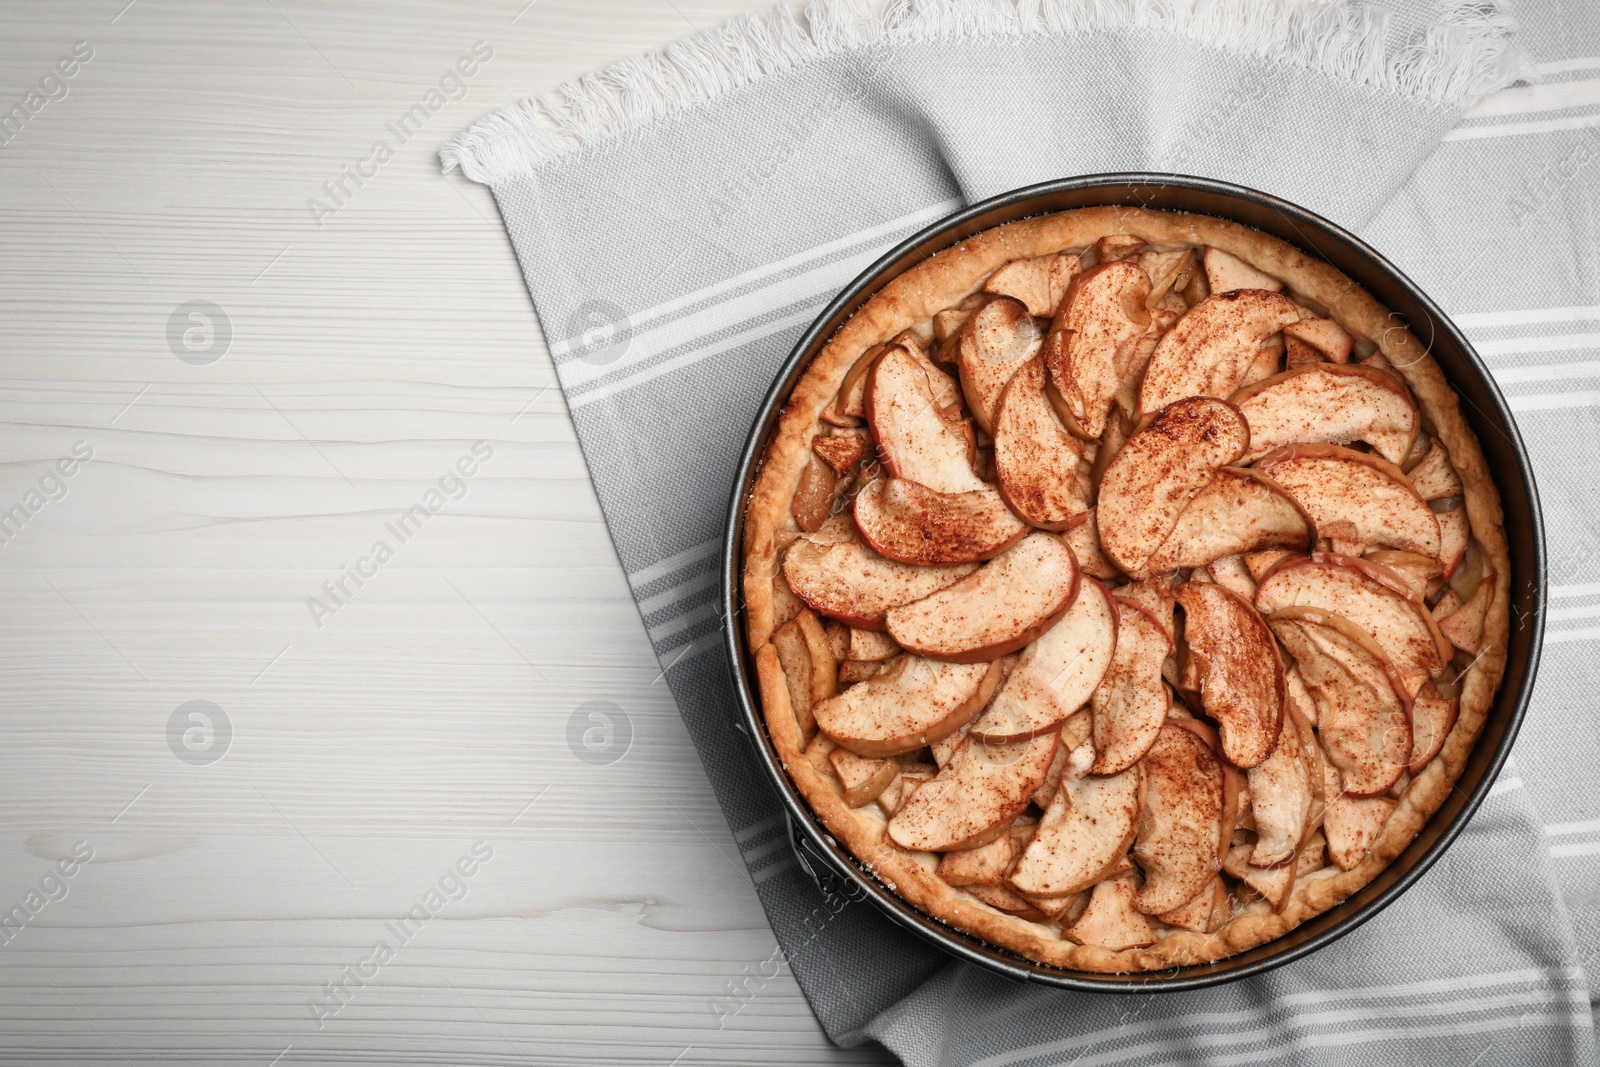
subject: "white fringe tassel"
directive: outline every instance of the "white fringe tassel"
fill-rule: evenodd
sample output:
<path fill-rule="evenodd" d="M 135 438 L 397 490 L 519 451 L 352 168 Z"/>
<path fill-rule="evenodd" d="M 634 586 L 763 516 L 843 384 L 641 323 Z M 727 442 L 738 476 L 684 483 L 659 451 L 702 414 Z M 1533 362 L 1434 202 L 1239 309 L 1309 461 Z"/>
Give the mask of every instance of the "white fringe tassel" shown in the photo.
<path fill-rule="evenodd" d="M 470 179 L 493 184 L 530 171 L 541 164 L 783 71 L 834 54 L 889 42 L 1034 34 L 1071 35 L 1134 29 L 1171 32 L 1225 53 L 1289 63 L 1336 78 L 1390 90 L 1429 105 L 1459 109 L 1523 73 L 1508 38 L 1515 25 L 1494 0 L 1458 0 L 1423 37 L 1391 52 L 1387 42 L 1388 12 L 1361 4 L 1295 0 L 890 0 L 886 10 L 876 10 L 872 0 L 812 0 L 802 24 L 781 4 L 766 14 L 748 14 L 658 51 L 624 60 L 539 98 L 527 99 L 484 118 L 440 151 L 445 172 L 459 166 Z"/>

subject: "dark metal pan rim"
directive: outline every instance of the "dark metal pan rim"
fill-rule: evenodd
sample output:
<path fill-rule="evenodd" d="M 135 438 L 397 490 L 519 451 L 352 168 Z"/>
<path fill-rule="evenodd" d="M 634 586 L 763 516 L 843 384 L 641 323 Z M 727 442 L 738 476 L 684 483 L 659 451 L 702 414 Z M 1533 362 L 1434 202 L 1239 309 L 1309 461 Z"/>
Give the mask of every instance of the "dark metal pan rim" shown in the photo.
<path fill-rule="evenodd" d="M 1331 222 L 1269 194 L 1208 178 L 1154 173 L 1112 173 L 1055 180 L 1007 192 L 956 212 L 901 242 L 845 287 L 804 333 L 773 382 L 747 439 L 731 496 L 723 550 L 722 597 L 725 647 L 739 699 L 744 730 L 783 804 L 798 860 L 824 890 L 868 898 L 896 922 L 947 952 L 1008 978 L 1086 992 L 1193 990 L 1249 977 L 1305 957 L 1359 927 L 1404 893 L 1441 857 L 1483 802 L 1507 758 L 1528 706 L 1539 659 L 1547 598 L 1543 526 L 1529 455 L 1504 399 L 1482 359 L 1431 299 L 1377 251 Z M 753 688 L 745 644 L 740 580 L 744 506 L 771 433 L 793 385 L 821 345 L 887 281 L 972 234 L 1019 219 L 1087 206 L 1141 207 L 1226 217 L 1264 231 L 1341 270 L 1404 320 L 1427 345 L 1464 403 L 1462 409 L 1479 440 L 1502 498 L 1512 565 L 1512 618 L 1520 621 L 1509 642 L 1505 675 L 1473 752 L 1451 795 L 1412 841 L 1371 883 L 1347 900 L 1271 942 L 1212 963 L 1157 972 L 1106 974 L 1071 971 L 1040 964 L 930 917 L 892 892 L 835 841 L 791 783 L 769 741 Z"/>

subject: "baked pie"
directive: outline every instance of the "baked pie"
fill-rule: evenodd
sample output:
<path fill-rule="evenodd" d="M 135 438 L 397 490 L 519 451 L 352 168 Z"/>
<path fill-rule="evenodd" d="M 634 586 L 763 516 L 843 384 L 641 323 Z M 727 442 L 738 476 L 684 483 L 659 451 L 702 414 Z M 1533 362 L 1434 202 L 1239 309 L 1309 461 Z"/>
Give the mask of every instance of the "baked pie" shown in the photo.
<path fill-rule="evenodd" d="M 890 281 L 819 352 L 789 397 L 747 503 L 743 590 L 765 724 L 790 778 L 823 824 L 886 887 L 933 918 L 1043 964 L 1083 971 L 1130 972 L 1214 961 L 1268 941 L 1352 895 L 1401 852 L 1448 795 L 1480 730 L 1502 676 L 1508 632 L 1509 569 L 1498 494 L 1454 393 L 1425 347 L 1350 278 L 1280 241 L 1220 217 L 1097 207 L 1030 218 L 979 233 Z"/>

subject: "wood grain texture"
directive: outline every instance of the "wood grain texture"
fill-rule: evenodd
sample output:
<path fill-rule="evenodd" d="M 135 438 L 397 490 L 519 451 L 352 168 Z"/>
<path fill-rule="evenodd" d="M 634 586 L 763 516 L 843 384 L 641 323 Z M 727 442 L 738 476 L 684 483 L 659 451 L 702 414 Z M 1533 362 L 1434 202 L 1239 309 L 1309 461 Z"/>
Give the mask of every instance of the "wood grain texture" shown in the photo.
<path fill-rule="evenodd" d="M 517 266 L 487 190 L 438 171 L 438 145 L 489 109 L 763 4 L 741 0 L 542 0 L 430 5 L 97 1 L 6 7 L 0 50 L 0 112 L 19 102 L 79 40 L 95 54 L 0 150 L 0 512 L 52 495 L 0 544 L 0 914 L 43 887 L 54 893 L 20 929 L 0 930 L 0 1063 L 627 1063 L 885 1063 L 882 1052 L 831 1048 L 786 970 L 722 1020 L 712 1002 L 771 957 L 775 943 L 652 654 L 608 538 Z M 454 99 L 319 227 L 306 206 L 480 39 L 495 52 Z M 186 363 L 168 343 L 173 310 L 198 299 L 221 307 L 233 334 L 219 361 Z M 584 763 L 569 740 L 569 719 L 592 700 L 632 727 L 626 753 L 611 763 Z M 480 441 L 493 449 L 459 493 L 402 543 L 388 527 Z M 493 852 L 401 943 L 390 924 L 436 890 L 476 841 Z M 175 709 L 197 699 L 222 708 L 232 732 L 172 739 Z M 338 605 L 323 592 L 381 539 L 394 553 Z M 381 940 L 393 956 L 333 1001 L 327 992 Z M 95 853 L 71 878 L 44 882 L 79 841 Z M 93 457 L 57 483 L 50 471 L 80 441 Z M 224 750 L 208 765 L 178 756 Z"/>

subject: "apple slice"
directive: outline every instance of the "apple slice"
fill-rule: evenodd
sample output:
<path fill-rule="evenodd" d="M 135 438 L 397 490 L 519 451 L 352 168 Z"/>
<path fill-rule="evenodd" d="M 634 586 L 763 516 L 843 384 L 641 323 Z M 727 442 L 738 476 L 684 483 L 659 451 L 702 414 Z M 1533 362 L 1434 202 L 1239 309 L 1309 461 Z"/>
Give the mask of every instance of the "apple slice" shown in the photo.
<path fill-rule="evenodd" d="M 1292 663 L 1285 668 L 1285 715 L 1298 715 L 1305 720 L 1308 726 L 1315 726 L 1319 717 L 1315 703 L 1305 685 L 1304 680 Z"/>
<path fill-rule="evenodd" d="M 1249 769 L 1247 777 L 1251 796 L 1251 807 L 1258 838 L 1248 855 L 1248 864 L 1260 868 L 1277 866 L 1288 862 L 1305 838 L 1312 810 L 1313 790 L 1319 786 L 1312 780 L 1300 730 L 1293 718 L 1286 714 L 1274 751 L 1265 761 Z"/>
<path fill-rule="evenodd" d="M 1114 952 L 1154 944 L 1156 937 L 1145 916 L 1135 909 L 1137 872 L 1128 870 L 1097 883 L 1092 891 L 1089 904 L 1077 921 L 1062 930 L 1063 937 L 1077 944 L 1097 946 Z"/>
<path fill-rule="evenodd" d="M 1139 409 L 1144 412 L 1155 412 L 1183 398 L 1199 396 L 1227 398 L 1240 388 L 1264 340 L 1299 318 L 1292 302 L 1277 293 L 1256 289 L 1214 293 L 1189 310 L 1159 342 L 1147 364 L 1139 393 Z"/>
<path fill-rule="evenodd" d="M 887 609 L 914 602 L 952 585 L 978 569 L 974 563 L 926 568 L 888 560 L 858 541 L 822 543 L 802 536 L 785 553 L 782 572 L 793 594 L 814 611 L 865 630 L 879 630 L 885 626 Z"/>
<path fill-rule="evenodd" d="M 1277 449 L 1257 461 L 1254 468 L 1264 472 L 1285 489 L 1314 519 L 1318 535 L 1366 545 L 1382 545 L 1435 558 L 1441 553 L 1439 525 L 1434 513 L 1399 467 L 1378 455 L 1327 444 L 1294 444 Z"/>
<path fill-rule="evenodd" d="M 864 757 L 883 758 L 920 749 L 965 725 L 986 704 L 999 682 L 999 663 L 963 664 L 941 663 L 907 655 L 887 669 L 816 705 L 813 711 L 818 727 L 838 744 Z"/>
<path fill-rule="evenodd" d="M 1438 755 L 1455 724 L 1459 710 L 1459 698 L 1444 699 L 1430 682 L 1417 695 L 1412 708 L 1413 748 L 1409 772 L 1414 778 Z"/>
<path fill-rule="evenodd" d="M 1432 500 L 1460 496 L 1464 491 L 1458 475 L 1451 464 L 1444 448 L 1435 440 L 1430 443 L 1430 448 L 1421 461 L 1409 473 L 1410 480 L 1419 495 L 1427 500 Z"/>
<path fill-rule="evenodd" d="M 1388 797 L 1359 798 L 1351 795 L 1341 788 L 1341 775 L 1330 765 L 1326 769 L 1325 790 L 1325 810 L 1323 825 L 1330 857 L 1341 870 L 1354 870 L 1364 860 L 1392 814 L 1399 806 L 1398 802 Z"/>
<path fill-rule="evenodd" d="M 1045 359 L 1054 385 L 1081 433 L 1089 439 L 1101 437 L 1111 403 L 1127 381 L 1136 361 L 1136 343 L 1151 327 L 1151 314 L 1145 303 L 1151 292 L 1150 277 L 1136 264 L 1124 261 L 1102 263 L 1075 278 L 1051 327 L 1045 346 Z"/>
<path fill-rule="evenodd" d="M 1101 580 L 1108 580 L 1122 577 L 1122 572 L 1104 553 L 1100 544 L 1094 508 L 1087 510 L 1084 522 L 1069 526 L 1062 536 L 1080 564 L 1083 573 Z"/>
<path fill-rule="evenodd" d="M 1139 256 L 1138 264 L 1152 280 L 1152 290 L 1146 302 L 1151 309 L 1162 306 L 1167 295 L 1184 288 L 1195 268 L 1194 250 L 1187 247 L 1169 251 L 1148 251 Z"/>
<path fill-rule="evenodd" d="M 1320 363 L 1303 364 L 1239 390 L 1231 396 L 1250 428 L 1250 442 L 1245 461 L 1253 461 L 1286 444 L 1320 443 L 1345 445 L 1358 440 L 1366 441 L 1383 457 L 1396 465 L 1404 459 L 1420 427 L 1417 411 L 1403 385 L 1392 375 L 1367 366 Z"/>
<path fill-rule="evenodd" d="M 963 328 L 958 345 L 957 359 L 962 386 L 968 405 L 980 427 L 992 436 L 1003 391 L 1018 369 L 1037 356 L 1043 344 L 1043 334 L 1025 306 L 1013 298 L 997 297 L 979 308 Z"/>
<path fill-rule="evenodd" d="M 1042 361 L 1034 359 L 1017 370 L 1003 393 L 994 428 L 994 461 L 1000 491 L 1016 514 L 1033 526 L 1057 531 L 1084 520 L 1090 505 L 1086 483 L 1078 477 L 1084 444 L 1062 427 L 1045 395 L 1045 373 Z"/>
<path fill-rule="evenodd" d="M 985 283 L 984 292 L 1014 299 L 1023 304 L 1031 316 L 1048 317 L 1054 314 L 1080 264 L 1080 256 L 1070 253 L 1055 253 L 1038 257 L 1010 261 L 997 270 Z"/>
<path fill-rule="evenodd" d="M 1293 658 L 1318 711 L 1318 734 L 1327 759 L 1340 770 L 1346 791 L 1357 796 L 1377 796 L 1387 791 L 1407 769 L 1412 755 L 1411 702 L 1395 671 L 1375 642 L 1346 620 L 1308 609 L 1292 609 L 1271 618 L 1270 625 Z"/>
<path fill-rule="evenodd" d="M 1282 562 L 1260 583 L 1255 606 L 1265 616 L 1292 606 L 1311 608 L 1349 620 L 1362 633 L 1370 637 L 1399 672 L 1409 700 L 1429 677 L 1440 672 L 1453 653 L 1425 604 L 1398 575 L 1368 561 L 1332 553 L 1314 553 L 1310 558 L 1294 557 Z"/>
<path fill-rule="evenodd" d="M 904 479 L 878 478 L 856 494 L 852 513 L 863 540 L 884 557 L 898 562 L 921 565 L 941 565 L 984 561 L 1000 554 L 1027 534 L 1029 527 L 1012 513 L 1001 494 L 991 485 L 963 493 L 940 493 Z"/>
<path fill-rule="evenodd" d="M 980 847 L 1005 833 L 1044 779 L 1059 740 L 1055 731 L 1008 745 L 987 745 L 969 738 L 945 767 L 931 780 L 918 788 L 889 822 L 888 835 L 897 845 L 910 850 L 942 852 Z"/>
<path fill-rule="evenodd" d="M 861 629 L 851 627 L 847 659 L 854 661 L 877 662 L 890 659 L 902 651 L 892 639 L 880 631 Z"/>
<path fill-rule="evenodd" d="M 1242 555 L 1228 555 L 1212 561 L 1206 569 L 1212 580 L 1252 603 L 1257 589 L 1255 580 L 1248 570 Z"/>
<path fill-rule="evenodd" d="M 949 885 L 957 887 L 984 886 L 998 887 L 1003 885 L 1016 856 L 1013 834 L 1004 834 L 977 848 L 946 853 L 941 859 L 935 873 Z"/>
<path fill-rule="evenodd" d="M 919 601 L 890 609 L 886 614 L 888 631 L 904 649 L 932 659 L 965 663 L 993 660 L 1027 645 L 1055 623 L 1067 611 L 1077 593 L 1080 579 L 1076 559 L 1057 535 L 1035 531 L 967 577 Z"/>
<path fill-rule="evenodd" d="M 1264 273 L 1243 260 L 1217 248 L 1206 247 L 1203 259 L 1205 274 L 1212 294 L 1221 294 L 1241 290 L 1262 290 L 1276 293 L 1282 291 L 1284 283 L 1280 280 Z"/>
<path fill-rule="evenodd" d="M 1148 242 L 1139 236 L 1128 234 L 1112 234 L 1100 238 L 1094 246 L 1098 262 L 1102 264 L 1132 257 L 1148 246 Z"/>
<path fill-rule="evenodd" d="M 1258 583 L 1278 564 L 1290 557 L 1304 554 L 1285 549 L 1274 548 L 1249 552 L 1244 555 L 1244 562 L 1253 580 Z"/>
<path fill-rule="evenodd" d="M 1158 916 L 1161 921 L 1167 925 L 1198 933 L 1214 933 L 1231 918 L 1230 896 L 1227 887 L 1220 877 L 1215 877 L 1205 889 L 1192 900 L 1176 909 Z"/>
<path fill-rule="evenodd" d="M 819 434 L 813 438 L 812 449 L 820 457 L 841 477 L 850 472 L 865 452 L 868 443 L 865 432 L 853 429 L 841 429 L 829 434 Z"/>
<path fill-rule="evenodd" d="M 1148 559 L 1173 531 L 1184 508 L 1210 483 L 1219 467 L 1234 463 L 1249 445 L 1249 430 L 1237 409 L 1223 401 L 1199 396 L 1176 401 L 1128 439 L 1107 467 L 1100 487 L 1097 515 L 1101 544 L 1107 556 L 1133 578 L 1146 577 Z"/>
<path fill-rule="evenodd" d="M 1333 319 L 1313 318 L 1286 325 L 1283 330 L 1286 339 L 1296 340 L 1316 350 L 1321 358 L 1337 364 L 1348 363 L 1353 345 L 1354 338 Z"/>
<path fill-rule="evenodd" d="M 1097 883 L 1122 861 L 1138 827 L 1143 774 L 1137 764 L 1108 778 L 1088 773 L 1095 756 L 1093 746 L 1085 743 L 1071 753 L 1058 790 L 1040 822 L 1038 832 L 1023 853 L 1010 877 L 1011 884 L 1023 893 L 1047 897 L 1072 895 Z"/>
<path fill-rule="evenodd" d="M 1117 638 L 1112 662 L 1103 680 L 1091 697 L 1095 759 L 1092 774 L 1117 774 L 1136 764 L 1153 745 L 1167 717 L 1170 697 L 1162 678 L 1162 667 L 1173 646 L 1171 637 L 1152 613 L 1133 603 L 1123 602 L 1118 614 Z"/>
<path fill-rule="evenodd" d="M 1391 549 L 1375 549 L 1363 552 L 1363 558 L 1392 572 L 1402 580 L 1408 588 L 1420 598 L 1425 599 L 1429 585 L 1444 574 L 1439 559 L 1407 551 Z"/>
<path fill-rule="evenodd" d="M 1484 627 L 1495 589 L 1495 575 L 1491 573 L 1483 578 L 1471 597 L 1455 612 L 1439 620 L 1438 625 L 1440 631 L 1455 647 L 1472 656 L 1478 655 L 1482 647 Z"/>
<path fill-rule="evenodd" d="M 1231 847 L 1222 863 L 1223 871 L 1238 879 L 1263 896 L 1276 912 L 1282 910 L 1292 892 L 1296 873 L 1294 865 L 1289 863 L 1269 868 L 1257 867 L 1250 862 L 1252 845 L 1242 843 Z"/>
<path fill-rule="evenodd" d="M 1133 851 L 1134 860 L 1144 872 L 1145 883 L 1134 896 L 1134 908 L 1145 914 L 1162 914 L 1182 906 L 1203 890 L 1219 870 L 1219 853 L 1226 840 L 1223 823 L 1223 766 L 1200 735 L 1171 721 L 1162 728 L 1143 762 L 1146 779 L 1145 797 Z"/>
<path fill-rule="evenodd" d="M 901 764 L 897 759 L 873 759 L 860 756 L 843 747 L 834 747 L 827 755 L 839 780 L 844 787 L 843 799 L 851 808 L 863 806 L 874 801 L 900 772 Z"/>
<path fill-rule="evenodd" d="M 1159 623 L 1169 640 L 1176 636 L 1174 590 L 1179 583 L 1177 574 L 1166 574 L 1133 582 L 1117 587 L 1112 594 L 1119 603 L 1133 604 L 1143 608 Z"/>
<path fill-rule="evenodd" d="M 1099 582 L 1090 579 L 1081 583 L 1079 592 L 1064 617 L 1027 646 L 988 708 L 972 726 L 972 734 L 992 743 L 1022 739 L 1053 729 L 1082 707 L 1095 692 L 1112 661 L 1117 641 L 1117 613 L 1110 596 Z"/>
<path fill-rule="evenodd" d="M 1176 589 L 1177 602 L 1184 608 L 1187 651 L 1185 675 L 1193 671 L 1206 714 L 1219 723 L 1222 754 L 1238 768 L 1252 768 L 1266 760 L 1276 745 L 1282 729 L 1284 696 L 1283 669 L 1271 630 L 1248 602 L 1217 584 L 1190 582 Z"/>
<path fill-rule="evenodd" d="M 1452 578 L 1465 556 L 1469 541 L 1470 528 L 1465 508 L 1458 503 L 1456 507 L 1436 514 L 1441 534 L 1441 547 L 1440 558 L 1446 580 Z"/>
<path fill-rule="evenodd" d="M 902 345 L 887 349 L 873 365 L 867 377 L 865 409 L 884 467 L 891 476 L 912 480 L 940 493 L 964 493 L 986 487 L 974 471 L 970 460 L 974 445 L 969 424 L 947 419 L 927 363 Z"/>
<path fill-rule="evenodd" d="M 1146 562 L 1144 569 L 1152 574 L 1201 567 L 1223 557 L 1271 547 L 1283 547 L 1303 552 L 1310 548 L 1320 527 L 1315 528 L 1305 509 L 1274 480 L 1256 469 L 1222 466 L 1179 515 L 1171 533 Z"/>

